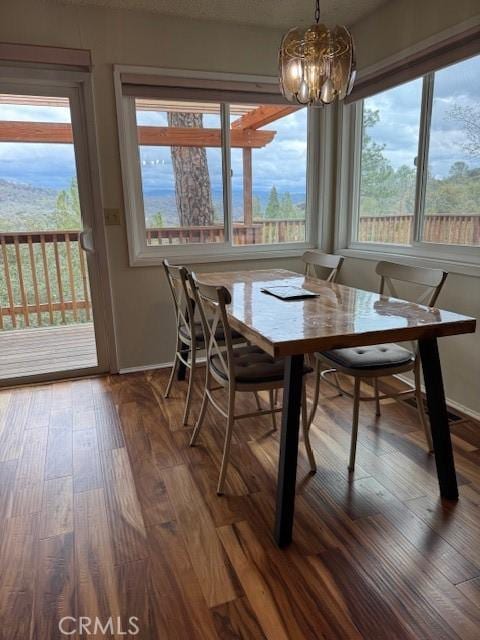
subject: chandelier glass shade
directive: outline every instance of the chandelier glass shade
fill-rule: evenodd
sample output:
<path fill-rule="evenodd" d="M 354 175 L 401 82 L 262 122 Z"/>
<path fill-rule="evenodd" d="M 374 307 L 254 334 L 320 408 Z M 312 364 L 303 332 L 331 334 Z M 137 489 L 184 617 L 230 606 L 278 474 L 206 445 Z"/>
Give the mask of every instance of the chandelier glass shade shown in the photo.
<path fill-rule="evenodd" d="M 353 38 L 348 28 L 344 26 L 337 26 L 330 28 L 319 22 L 319 0 L 317 0 L 316 23 L 305 29 L 293 28 L 286 33 L 282 40 L 279 55 L 279 71 L 281 90 L 287 100 L 304 105 L 319 105 L 330 104 L 337 100 L 342 100 L 351 92 L 355 78 L 355 56 Z"/>

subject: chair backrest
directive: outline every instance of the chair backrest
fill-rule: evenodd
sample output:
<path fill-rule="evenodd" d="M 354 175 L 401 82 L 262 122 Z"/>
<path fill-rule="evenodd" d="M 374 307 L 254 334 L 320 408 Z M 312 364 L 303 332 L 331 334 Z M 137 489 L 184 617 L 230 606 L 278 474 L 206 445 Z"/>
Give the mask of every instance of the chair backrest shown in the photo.
<path fill-rule="evenodd" d="M 195 308 L 193 300 L 188 287 L 188 278 L 189 272 L 186 267 L 170 265 L 165 258 L 162 263 L 165 271 L 170 290 L 175 312 L 177 327 L 177 339 L 179 330 L 183 327 L 183 332 L 193 344 L 197 338 L 193 329 L 193 325 L 195 313 Z"/>
<path fill-rule="evenodd" d="M 305 276 L 318 277 L 316 267 L 320 267 L 331 270 L 325 280 L 328 282 L 335 282 L 344 259 L 342 256 L 324 253 L 319 251 L 309 250 L 303 254 L 302 259 L 305 264 Z"/>
<path fill-rule="evenodd" d="M 231 295 L 226 287 L 210 285 L 199 281 L 194 274 L 188 273 L 188 281 L 197 307 L 199 311 L 206 347 L 207 366 L 210 366 L 211 356 L 218 356 L 217 365 L 222 368 L 228 380 L 232 380 L 234 376 L 233 365 L 233 345 L 231 329 L 228 319 L 226 307 L 231 301 Z M 224 342 L 219 346 L 216 337 L 218 329 L 222 330 Z M 213 314 L 207 314 L 207 309 L 213 308 Z"/>
<path fill-rule="evenodd" d="M 376 273 L 381 276 L 380 285 L 380 294 L 384 295 L 386 288 L 394 297 L 401 298 L 397 293 L 395 286 L 393 281 L 405 282 L 418 285 L 425 287 L 420 295 L 415 301 L 420 304 L 424 304 L 430 307 L 434 306 L 447 277 L 448 273 L 438 269 L 409 266 L 385 261 L 380 261 L 376 267 Z"/>

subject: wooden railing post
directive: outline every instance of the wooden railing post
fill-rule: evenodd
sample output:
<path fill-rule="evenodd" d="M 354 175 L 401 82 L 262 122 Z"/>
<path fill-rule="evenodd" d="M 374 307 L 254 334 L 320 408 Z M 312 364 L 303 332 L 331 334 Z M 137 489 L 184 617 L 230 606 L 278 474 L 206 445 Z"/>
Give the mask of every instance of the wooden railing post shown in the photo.
<path fill-rule="evenodd" d="M 86 315 L 88 322 L 91 318 L 90 309 L 89 290 L 86 265 L 85 262 L 85 256 L 84 251 L 81 246 L 79 240 L 77 240 L 77 244 L 79 253 L 79 258 L 81 274 L 82 281 L 83 287 L 84 299 L 86 306 Z"/>
<path fill-rule="evenodd" d="M 28 234 L 28 243 L 30 262 L 31 267 L 32 281 L 34 290 L 35 308 L 36 306 L 37 320 L 39 325 L 42 325 L 42 318 L 40 310 L 40 302 L 36 270 L 36 266 L 33 247 L 32 236 Z"/>
<path fill-rule="evenodd" d="M 65 311 L 63 288 L 60 260 L 59 255 L 57 234 L 55 232 L 53 235 L 53 240 L 54 252 L 56 271 L 56 275 L 60 305 L 62 321 L 65 323 L 66 318 Z"/>
<path fill-rule="evenodd" d="M 8 253 L 6 245 L 5 239 L 4 237 L 1 238 L 2 254 L 4 267 L 5 279 L 10 310 L 10 313 L 12 325 L 15 328 L 17 325 L 14 300 L 11 279 L 8 258 Z"/>
<path fill-rule="evenodd" d="M 54 324 L 53 308 L 49 275 L 46 249 L 45 238 L 45 234 L 40 234 L 40 241 L 45 282 L 46 291 L 49 316 L 50 324 Z"/>
<path fill-rule="evenodd" d="M 28 308 L 28 300 L 26 294 L 24 283 L 22 262 L 19 245 L 18 238 L 14 238 L 14 243 L 16 259 L 17 263 L 16 264 L 18 277 L 18 281 L 20 293 L 22 304 L 22 310 L 24 317 L 25 325 L 29 326 L 30 324 Z"/>

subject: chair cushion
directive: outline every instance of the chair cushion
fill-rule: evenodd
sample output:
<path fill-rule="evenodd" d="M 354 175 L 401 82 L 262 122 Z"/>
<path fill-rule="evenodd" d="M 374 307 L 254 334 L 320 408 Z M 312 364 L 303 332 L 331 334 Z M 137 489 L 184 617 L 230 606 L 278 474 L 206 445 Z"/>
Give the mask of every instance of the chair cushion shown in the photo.
<path fill-rule="evenodd" d="M 410 350 L 393 343 L 384 344 L 331 350 L 322 353 L 321 356 L 346 368 L 355 369 L 368 369 L 387 368 L 409 363 L 414 361 L 414 356 Z"/>
<path fill-rule="evenodd" d="M 234 349 L 234 360 L 235 378 L 236 382 L 253 384 L 267 382 L 281 381 L 284 376 L 284 358 L 274 358 L 259 348 L 253 345 L 238 347 Z M 226 380 L 227 379 L 218 355 L 211 356 L 211 366 L 219 376 Z M 312 368 L 304 365 L 303 375 L 310 373 Z"/>
<path fill-rule="evenodd" d="M 200 320 L 194 323 L 194 331 L 196 338 L 196 342 L 204 342 L 204 335 Z M 181 325 L 179 331 L 180 337 L 182 341 L 188 341 L 187 345 L 190 340 L 188 333 L 184 325 Z M 224 334 L 223 327 L 219 326 L 216 331 L 216 338 L 218 342 L 224 342 Z M 234 341 L 245 340 L 240 333 L 232 329 L 231 332 L 233 342 Z"/>

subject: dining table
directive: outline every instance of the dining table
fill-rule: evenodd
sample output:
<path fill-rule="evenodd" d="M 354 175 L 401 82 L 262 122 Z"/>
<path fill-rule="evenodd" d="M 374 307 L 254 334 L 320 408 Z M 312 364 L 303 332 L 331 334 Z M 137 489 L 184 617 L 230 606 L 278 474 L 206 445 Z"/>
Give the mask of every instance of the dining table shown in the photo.
<path fill-rule="evenodd" d="M 437 338 L 475 332 L 476 319 L 455 313 L 336 283 L 328 282 L 282 269 L 263 270 L 197 273 L 198 280 L 208 284 L 227 287 L 231 295 L 231 302 L 226 309 L 230 326 L 274 358 L 284 358 L 284 387 L 278 470 L 274 537 L 278 546 L 283 547 L 291 543 L 294 515 L 299 429 L 304 359 L 307 354 L 333 349 L 373 345 L 389 342 L 417 341 L 423 372 L 428 412 L 431 428 L 440 496 L 453 501 L 459 497 Z M 314 293 L 314 297 L 285 300 L 270 295 L 261 289 L 288 286 L 302 288 Z"/>

